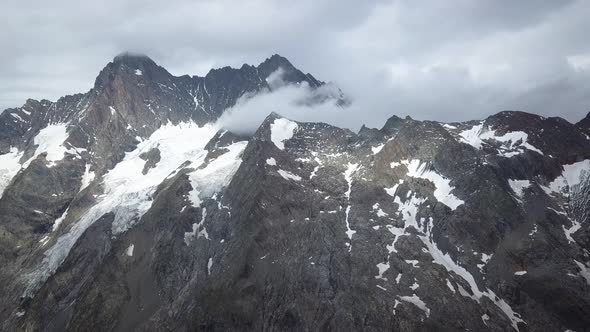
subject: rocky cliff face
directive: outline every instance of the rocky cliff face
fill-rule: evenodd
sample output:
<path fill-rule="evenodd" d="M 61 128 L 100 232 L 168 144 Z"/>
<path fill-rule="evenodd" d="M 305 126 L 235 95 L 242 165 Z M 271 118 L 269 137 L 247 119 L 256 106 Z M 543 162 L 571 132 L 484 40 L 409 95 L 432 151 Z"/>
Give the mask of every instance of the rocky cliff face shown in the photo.
<path fill-rule="evenodd" d="M 590 323 L 590 141 L 588 121 L 572 124 L 560 118 L 547 118 L 520 112 L 502 112 L 481 121 L 447 124 L 392 116 L 381 129 L 363 128 L 358 133 L 321 123 L 301 123 L 271 113 L 252 137 L 230 133 L 214 122 L 242 96 L 273 87 L 266 79 L 281 68 L 285 81 L 317 88 L 324 84 L 275 55 L 258 66 L 212 70 L 206 77 L 173 76 L 145 56 L 119 55 L 101 71 L 92 91 L 51 102 L 29 100 L 22 108 L 5 110 L 0 116 L 0 315 L 3 330 L 54 331 L 91 329 L 112 330 L 442 330 L 543 331 L 584 330 Z"/>

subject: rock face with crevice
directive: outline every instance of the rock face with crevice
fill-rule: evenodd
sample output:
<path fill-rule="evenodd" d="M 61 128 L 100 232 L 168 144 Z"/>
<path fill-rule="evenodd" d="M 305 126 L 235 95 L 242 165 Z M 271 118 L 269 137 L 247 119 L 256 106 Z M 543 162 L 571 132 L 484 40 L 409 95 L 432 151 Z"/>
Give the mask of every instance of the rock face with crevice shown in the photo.
<path fill-rule="evenodd" d="M 590 139 L 586 120 L 574 125 L 560 118 L 548 118 L 521 112 L 501 112 L 480 121 L 447 124 L 392 116 L 381 129 L 362 127 L 358 133 L 326 124 L 296 122 L 271 113 L 252 136 L 229 132 L 214 122 L 239 99 L 274 87 L 266 80 L 279 70 L 286 84 L 307 84 L 314 90 L 325 84 L 293 67 L 285 58 L 275 55 L 258 66 L 213 70 L 204 77 L 174 76 L 145 56 L 125 54 L 118 56 L 101 71 L 92 90 L 54 102 L 29 100 L 22 108 L 5 110 L 0 116 L 0 286 L 0 319 L 3 330 L 51 331 L 78 330 L 263 330 L 536 331 L 584 330 L 590 323 Z M 345 107 L 343 95 L 317 95 L 316 103 L 332 98 Z"/>

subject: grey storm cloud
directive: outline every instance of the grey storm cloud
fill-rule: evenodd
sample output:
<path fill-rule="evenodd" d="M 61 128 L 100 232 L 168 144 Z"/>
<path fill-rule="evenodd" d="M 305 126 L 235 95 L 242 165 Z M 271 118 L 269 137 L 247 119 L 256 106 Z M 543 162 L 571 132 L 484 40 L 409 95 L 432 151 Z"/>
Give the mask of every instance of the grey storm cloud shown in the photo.
<path fill-rule="evenodd" d="M 297 67 L 323 80 L 335 82 L 353 102 L 351 106 L 332 118 L 333 108 L 292 112 L 292 117 L 299 120 L 318 119 L 354 129 L 362 123 L 379 127 L 393 114 L 421 119 L 456 121 L 481 118 L 502 110 L 512 109 L 565 118 L 576 122 L 590 110 L 590 43 L 586 40 L 590 26 L 590 2 L 583 0 L 573 1 L 533 0 L 513 1 L 503 0 L 403 1 L 303 0 L 299 1 L 267 0 L 241 1 L 220 0 L 118 1 L 83 2 L 70 0 L 42 1 L 6 0 L 2 4 L 0 38 L 0 109 L 22 105 L 27 98 L 55 100 L 63 95 L 88 91 L 101 68 L 117 54 L 127 50 L 146 54 L 175 75 L 190 74 L 204 75 L 209 69 L 227 65 L 237 67 L 244 63 L 257 64 L 275 52 L 285 56 Z M 251 101 L 240 106 L 280 103 L 280 97 L 302 98 L 298 89 L 284 89 L 276 96 L 265 94 L 260 101 Z"/>

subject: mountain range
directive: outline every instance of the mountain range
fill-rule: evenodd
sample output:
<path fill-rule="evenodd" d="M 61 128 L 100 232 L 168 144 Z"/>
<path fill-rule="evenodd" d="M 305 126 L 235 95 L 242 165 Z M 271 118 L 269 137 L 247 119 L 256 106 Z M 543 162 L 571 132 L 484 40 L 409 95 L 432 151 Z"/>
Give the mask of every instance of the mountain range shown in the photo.
<path fill-rule="evenodd" d="M 324 123 L 299 122 L 271 112 L 254 133 L 232 132 L 217 120 L 240 101 L 274 89 L 272 77 L 279 74 L 284 84 L 303 85 L 317 92 L 310 104 L 332 101 L 345 108 L 349 102 L 345 95 L 293 66 L 287 59 L 275 54 L 257 66 L 213 69 L 205 77 L 172 75 L 145 55 L 125 53 L 114 58 L 99 74 L 91 91 L 50 101 L 28 99 L 23 106 L 0 113 L 0 325 L 6 331 L 152 330 L 391 331 L 586 331 L 590 325 L 590 113 L 576 125 L 560 118 L 507 110 L 481 120 L 447 123 L 401 118 L 393 114 L 380 129 L 362 126 L 358 132 Z"/>

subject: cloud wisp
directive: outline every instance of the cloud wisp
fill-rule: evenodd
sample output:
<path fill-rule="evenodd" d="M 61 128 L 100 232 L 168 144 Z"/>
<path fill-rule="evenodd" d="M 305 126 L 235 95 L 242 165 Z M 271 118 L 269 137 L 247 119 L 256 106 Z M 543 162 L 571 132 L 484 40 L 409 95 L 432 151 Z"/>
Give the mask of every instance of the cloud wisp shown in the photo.
<path fill-rule="evenodd" d="M 218 121 L 224 128 L 238 134 L 252 134 L 269 114 L 274 112 L 293 120 L 308 122 L 325 122 L 334 124 L 334 120 L 347 115 L 352 110 L 348 107 L 344 107 L 339 104 L 340 90 L 332 84 L 326 84 L 316 89 L 311 88 L 308 83 L 304 81 L 299 84 L 288 83 L 283 80 L 284 71 L 280 68 L 266 79 L 270 88 L 254 93 L 247 94 L 238 99 L 236 105 L 225 111 Z"/>

